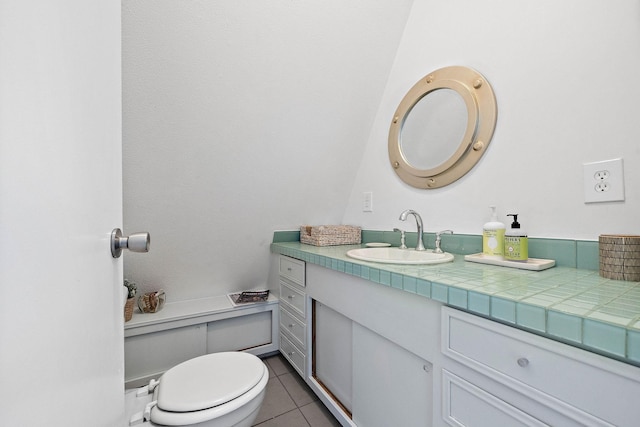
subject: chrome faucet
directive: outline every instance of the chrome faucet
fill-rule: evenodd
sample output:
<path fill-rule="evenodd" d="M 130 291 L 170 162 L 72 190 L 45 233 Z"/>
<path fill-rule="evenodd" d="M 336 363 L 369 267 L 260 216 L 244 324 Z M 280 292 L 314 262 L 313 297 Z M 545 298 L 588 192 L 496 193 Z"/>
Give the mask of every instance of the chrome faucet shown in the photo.
<path fill-rule="evenodd" d="M 407 247 L 405 243 L 405 231 L 397 228 L 394 228 L 393 231 L 396 232 L 400 232 L 401 234 L 401 239 L 399 249 L 407 249 Z"/>
<path fill-rule="evenodd" d="M 444 253 L 440 246 L 441 244 L 441 235 L 444 234 L 453 234 L 453 230 L 445 230 L 436 233 L 436 237 L 434 253 Z"/>
<path fill-rule="evenodd" d="M 416 248 L 417 251 L 424 251 L 425 247 L 423 241 L 423 224 L 421 216 L 416 212 L 412 210 L 404 210 L 400 215 L 399 219 L 403 221 L 407 220 L 407 215 L 412 214 L 415 218 L 417 226 L 417 232 L 418 236 Z"/>

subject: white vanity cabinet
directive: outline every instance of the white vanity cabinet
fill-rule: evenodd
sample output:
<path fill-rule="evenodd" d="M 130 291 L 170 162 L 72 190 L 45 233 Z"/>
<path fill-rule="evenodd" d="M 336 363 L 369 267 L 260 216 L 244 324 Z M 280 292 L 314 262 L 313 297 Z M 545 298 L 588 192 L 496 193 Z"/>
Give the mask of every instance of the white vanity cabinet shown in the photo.
<path fill-rule="evenodd" d="M 308 262 L 303 285 L 284 276 L 283 271 L 295 276 L 296 265 L 289 271 L 285 262 L 280 268 L 282 320 L 291 325 L 296 319 L 307 332 L 299 337 L 292 331 L 281 326 L 281 336 L 295 352 L 306 352 L 294 365 L 307 367 L 299 370 L 306 382 L 343 426 L 374 427 L 403 426 L 455 427 L 538 426 L 569 427 L 640 427 L 640 368 L 488 319 L 445 306 L 438 302 L 411 292 L 429 292 L 428 284 L 382 269 L 376 272 L 375 281 L 402 286 L 403 290 L 360 277 L 366 270 L 353 267 L 343 273 Z M 299 297 L 303 297 L 307 304 L 295 305 Z"/>
<path fill-rule="evenodd" d="M 637 401 L 640 391 L 640 369 L 626 364 L 450 308 L 442 308 L 442 350 L 445 357 L 442 366 L 442 414 L 445 421 L 452 426 L 540 425 L 561 426 L 640 426 L 640 406 Z"/>
<path fill-rule="evenodd" d="M 280 350 L 283 355 L 303 378 L 305 377 L 307 361 L 307 298 L 305 290 L 306 283 L 305 262 L 295 259 L 279 255 L 279 288 L 280 310 Z"/>

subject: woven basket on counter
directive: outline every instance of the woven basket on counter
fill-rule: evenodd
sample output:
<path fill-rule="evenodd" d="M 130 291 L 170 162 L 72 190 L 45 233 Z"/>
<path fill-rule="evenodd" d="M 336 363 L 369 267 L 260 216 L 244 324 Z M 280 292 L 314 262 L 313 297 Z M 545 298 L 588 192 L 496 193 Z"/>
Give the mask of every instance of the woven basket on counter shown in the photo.
<path fill-rule="evenodd" d="M 601 235 L 599 238 L 599 270 L 602 277 L 616 280 L 635 281 L 640 281 L 640 236 L 634 235 Z"/>
<path fill-rule="evenodd" d="M 321 226 L 300 226 L 300 242 L 306 244 L 317 246 L 329 246 L 336 245 L 361 244 L 361 227 L 342 225 L 323 225 Z"/>

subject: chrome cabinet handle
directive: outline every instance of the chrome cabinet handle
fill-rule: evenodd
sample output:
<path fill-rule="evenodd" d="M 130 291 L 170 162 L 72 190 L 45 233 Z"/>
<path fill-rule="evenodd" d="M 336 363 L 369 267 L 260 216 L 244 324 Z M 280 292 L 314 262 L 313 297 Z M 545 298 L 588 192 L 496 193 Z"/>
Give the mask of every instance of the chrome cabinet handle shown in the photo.
<path fill-rule="evenodd" d="M 528 366 L 529 365 L 529 361 L 528 359 L 523 357 L 524 358 L 519 358 L 517 361 L 518 365 L 523 368 Z"/>
<path fill-rule="evenodd" d="M 125 237 L 122 236 L 122 232 L 119 228 L 115 228 L 112 232 L 110 241 L 111 253 L 113 258 L 120 258 L 123 249 L 128 249 L 133 252 L 148 252 L 150 247 L 150 236 L 148 232 L 135 233 Z"/>
<path fill-rule="evenodd" d="M 288 295 L 287 297 L 288 299 L 292 299 L 296 296 L 294 295 Z"/>

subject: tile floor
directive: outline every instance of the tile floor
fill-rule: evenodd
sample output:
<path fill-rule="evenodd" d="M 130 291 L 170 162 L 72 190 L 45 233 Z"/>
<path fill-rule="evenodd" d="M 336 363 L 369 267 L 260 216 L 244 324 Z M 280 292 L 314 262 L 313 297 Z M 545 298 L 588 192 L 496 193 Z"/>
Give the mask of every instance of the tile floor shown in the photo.
<path fill-rule="evenodd" d="M 270 376 L 264 401 L 254 425 L 258 427 L 335 427 L 341 426 L 337 421 L 290 365 L 281 355 L 277 354 L 263 359 L 269 369 Z"/>

